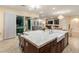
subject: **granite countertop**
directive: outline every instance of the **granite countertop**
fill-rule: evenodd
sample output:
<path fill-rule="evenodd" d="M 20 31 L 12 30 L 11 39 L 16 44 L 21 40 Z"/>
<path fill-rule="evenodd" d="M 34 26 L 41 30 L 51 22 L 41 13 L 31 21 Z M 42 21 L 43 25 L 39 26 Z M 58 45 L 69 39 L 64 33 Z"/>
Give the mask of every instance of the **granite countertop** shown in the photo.
<path fill-rule="evenodd" d="M 31 43 L 38 48 L 39 48 L 54 40 L 57 38 L 58 38 L 57 40 L 59 40 L 56 42 L 58 42 L 62 39 L 59 39 L 61 37 L 63 36 L 61 35 L 65 36 L 63 35 L 67 32 L 66 31 L 56 30 L 52 30 L 49 34 L 49 30 L 44 31 L 40 30 L 36 30 L 38 31 L 32 31 L 24 32 L 24 35 L 20 35 L 23 37 Z"/>

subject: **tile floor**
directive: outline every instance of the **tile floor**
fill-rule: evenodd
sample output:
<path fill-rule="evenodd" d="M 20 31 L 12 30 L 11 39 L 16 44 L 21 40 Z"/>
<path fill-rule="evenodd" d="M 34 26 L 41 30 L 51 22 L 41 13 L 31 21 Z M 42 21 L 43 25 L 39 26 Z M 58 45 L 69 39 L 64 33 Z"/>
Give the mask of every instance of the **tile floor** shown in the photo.
<path fill-rule="evenodd" d="M 18 44 L 19 43 L 18 38 L 13 38 L 15 39 L 11 39 L 0 41 L 0 53 L 21 53 L 21 51 Z M 72 38 L 69 38 L 69 45 L 64 49 L 63 53 L 79 53 L 79 37 L 74 38 L 76 37 L 74 37 L 70 37 Z"/>
<path fill-rule="evenodd" d="M 15 39 L 11 39 L 0 41 L 0 53 L 20 53 L 21 51 L 19 48 L 19 44 L 18 46 L 19 42 L 18 38 L 13 38 Z"/>
<path fill-rule="evenodd" d="M 79 53 L 79 37 L 73 37 L 69 38 L 69 45 L 65 48 L 63 52 L 66 53 Z"/>

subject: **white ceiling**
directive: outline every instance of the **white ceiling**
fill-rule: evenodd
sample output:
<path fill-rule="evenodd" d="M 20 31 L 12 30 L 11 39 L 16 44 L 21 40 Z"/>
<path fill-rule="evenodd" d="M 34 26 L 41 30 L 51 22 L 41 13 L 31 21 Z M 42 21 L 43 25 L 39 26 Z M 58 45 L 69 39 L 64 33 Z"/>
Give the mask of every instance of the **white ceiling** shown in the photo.
<path fill-rule="evenodd" d="M 79 14 L 79 5 L 40 5 L 40 7 L 39 8 L 31 9 L 29 8 L 32 8 L 27 5 L 23 5 L 19 6 L 20 5 L 16 6 L 17 5 L 13 6 L 9 5 L 11 6 L 5 6 L 5 5 L 2 7 L 15 8 L 19 10 L 22 10 L 27 11 L 25 10 L 32 11 L 39 14 L 41 16 L 57 16 L 61 14 L 65 16 L 78 16 Z M 56 9 L 53 9 L 54 8 Z"/>
<path fill-rule="evenodd" d="M 61 14 L 67 16 L 75 16 L 79 15 L 79 6 L 77 5 L 46 5 L 44 6 L 40 6 L 40 7 L 37 11 L 38 13 L 44 16 L 46 15 L 46 16 L 59 15 Z M 54 8 L 56 9 L 53 9 Z"/>

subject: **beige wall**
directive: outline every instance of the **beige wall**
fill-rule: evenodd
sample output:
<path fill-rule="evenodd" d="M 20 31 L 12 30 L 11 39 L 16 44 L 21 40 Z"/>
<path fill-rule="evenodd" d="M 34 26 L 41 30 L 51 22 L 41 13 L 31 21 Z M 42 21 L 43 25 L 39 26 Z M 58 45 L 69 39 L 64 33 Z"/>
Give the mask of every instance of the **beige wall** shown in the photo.
<path fill-rule="evenodd" d="M 3 37 L 3 33 L 4 27 L 4 15 L 7 11 L 8 12 L 18 15 L 25 16 L 35 17 L 38 17 L 39 15 L 32 12 L 26 11 L 20 11 L 16 9 L 13 9 L 0 7 L 0 38 L 4 38 Z M 0 39 L 1 40 L 3 39 Z"/>
<path fill-rule="evenodd" d="M 3 36 L 3 22 L 4 16 L 3 18 L 4 14 L 3 11 L 0 7 L 0 40 L 2 40 Z"/>
<path fill-rule="evenodd" d="M 70 24 L 70 28 L 69 31 L 71 31 L 71 33 L 73 37 L 79 37 L 79 17 L 75 17 L 75 16 L 68 16 L 67 19 L 69 25 Z M 73 21 L 74 20 L 74 18 L 78 18 L 77 24 L 76 21 Z M 73 22 L 72 21 L 73 21 Z"/>
<path fill-rule="evenodd" d="M 74 37 L 79 37 L 79 16 L 75 17 L 77 16 L 64 16 L 64 19 L 60 20 L 62 21 L 60 22 L 62 27 L 65 26 L 66 23 L 68 25 L 66 25 L 68 29 L 68 30 L 71 36 L 72 35 Z M 75 21 L 74 18 L 78 18 L 78 21 Z M 68 22 L 63 22 L 63 20 L 66 20 Z M 70 24 L 70 29 L 69 27 Z"/>

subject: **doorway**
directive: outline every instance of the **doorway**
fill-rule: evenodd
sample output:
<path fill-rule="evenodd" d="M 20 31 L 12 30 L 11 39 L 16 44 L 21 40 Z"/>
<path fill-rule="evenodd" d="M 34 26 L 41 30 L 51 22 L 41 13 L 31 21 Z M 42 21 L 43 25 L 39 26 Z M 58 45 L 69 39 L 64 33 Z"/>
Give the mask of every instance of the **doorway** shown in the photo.
<path fill-rule="evenodd" d="M 17 16 L 16 19 L 16 34 L 21 33 L 25 32 L 24 31 L 24 16 Z"/>
<path fill-rule="evenodd" d="M 74 18 L 73 20 L 72 18 L 71 24 L 72 36 L 77 37 L 79 37 L 79 19 L 78 18 Z"/>
<path fill-rule="evenodd" d="M 25 17 L 25 27 L 26 27 L 25 31 L 30 30 L 31 30 L 31 21 L 30 17 Z"/>

